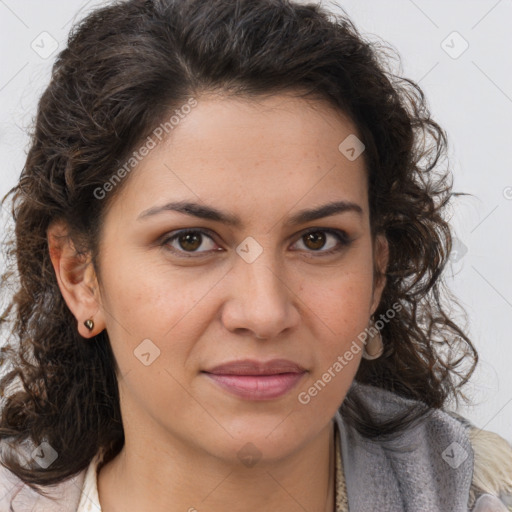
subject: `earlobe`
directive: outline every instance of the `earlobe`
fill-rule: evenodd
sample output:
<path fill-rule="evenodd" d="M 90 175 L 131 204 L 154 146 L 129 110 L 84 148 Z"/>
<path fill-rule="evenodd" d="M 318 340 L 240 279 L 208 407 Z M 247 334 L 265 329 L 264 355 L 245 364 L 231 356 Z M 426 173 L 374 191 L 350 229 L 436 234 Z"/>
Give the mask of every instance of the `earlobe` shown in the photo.
<path fill-rule="evenodd" d="M 62 221 L 54 221 L 47 230 L 48 249 L 60 291 L 68 307 L 77 320 L 79 333 L 85 338 L 93 337 L 104 329 L 105 324 L 102 312 L 97 279 L 92 262 L 88 254 L 78 254 L 68 232 L 66 224 Z M 92 330 L 91 324 L 88 320 L 92 320 Z"/>

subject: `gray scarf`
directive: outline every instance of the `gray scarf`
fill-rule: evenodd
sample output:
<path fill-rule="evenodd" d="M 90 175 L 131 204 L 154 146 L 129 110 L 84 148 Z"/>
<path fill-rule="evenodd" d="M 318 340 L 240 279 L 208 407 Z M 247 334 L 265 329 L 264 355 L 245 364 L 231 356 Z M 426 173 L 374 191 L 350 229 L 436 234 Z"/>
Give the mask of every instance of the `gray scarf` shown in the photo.
<path fill-rule="evenodd" d="M 387 512 L 468 512 L 468 498 L 472 480 L 474 453 L 464 424 L 444 411 L 435 409 L 426 421 L 418 423 L 392 441 L 374 441 L 366 439 L 346 423 L 338 411 L 334 419 L 339 428 L 341 443 L 341 452 L 350 512 L 368 512 L 372 511 Z M 376 387 L 360 384 L 354 380 L 350 392 L 359 395 L 371 412 L 381 418 L 387 418 L 415 402 Z"/>

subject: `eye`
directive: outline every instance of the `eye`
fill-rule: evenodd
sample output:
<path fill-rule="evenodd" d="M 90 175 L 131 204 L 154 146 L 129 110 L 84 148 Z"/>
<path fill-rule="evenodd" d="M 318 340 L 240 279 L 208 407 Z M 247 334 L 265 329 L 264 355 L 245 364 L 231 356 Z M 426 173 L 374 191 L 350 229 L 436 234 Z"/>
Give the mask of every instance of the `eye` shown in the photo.
<path fill-rule="evenodd" d="M 177 255 L 186 257 L 194 257 L 192 254 L 197 253 L 201 254 L 222 249 L 214 249 L 211 247 L 216 245 L 211 236 L 204 230 L 182 230 L 164 239 L 161 244 Z M 184 256 L 188 253 L 192 253 L 190 256 Z M 207 250 L 198 250 L 202 247 Z M 205 240 L 211 242 L 205 244 Z"/>
<path fill-rule="evenodd" d="M 209 230 L 199 229 L 188 229 L 176 232 L 166 237 L 162 240 L 161 245 L 180 257 L 200 257 L 211 252 L 223 251 L 221 247 L 215 248 L 216 244 Z M 345 231 L 340 230 L 316 228 L 313 228 L 302 234 L 298 242 L 302 242 L 305 247 L 306 252 L 318 253 L 319 256 L 325 256 L 340 252 L 349 245 L 351 241 Z M 331 244 L 327 243 L 330 238 Z"/>
<path fill-rule="evenodd" d="M 322 256 L 333 254 L 341 251 L 350 244 L 350 240 L 348 236 L 344 231 L 329 229 L 314 228 L 302 234 L 302 235 L 298 242 L 302 242 L 308 252 L 318 252 Z M 327 241 L 330 237 L 332 243 L 328 244 Z M 320 250 L 326 247 L 327 244 L 327 250 Z"/>

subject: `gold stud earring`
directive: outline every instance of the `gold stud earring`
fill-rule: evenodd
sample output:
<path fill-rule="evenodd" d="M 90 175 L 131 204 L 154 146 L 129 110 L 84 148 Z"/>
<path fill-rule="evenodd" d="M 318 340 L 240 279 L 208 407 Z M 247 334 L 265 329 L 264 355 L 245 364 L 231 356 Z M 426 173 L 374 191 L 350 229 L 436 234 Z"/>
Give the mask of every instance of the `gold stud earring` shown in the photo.
<path fill-rule="evenodd" d="M 84 324 L 89 331 L 92 331 L 94 327 L 94 323 L 92 319 L 86 319 L 88 320 L 84 321 Z"/>

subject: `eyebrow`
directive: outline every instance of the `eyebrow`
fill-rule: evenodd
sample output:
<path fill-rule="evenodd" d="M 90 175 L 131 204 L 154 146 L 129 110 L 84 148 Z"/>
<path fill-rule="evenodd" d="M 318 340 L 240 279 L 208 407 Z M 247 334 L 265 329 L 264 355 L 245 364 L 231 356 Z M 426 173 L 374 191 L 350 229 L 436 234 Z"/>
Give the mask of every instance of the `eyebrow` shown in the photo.
<path fill-rule="evenodd" d="M 143 220 L 166 211 L 173 211 L 189 215 L 203 219 L 220 222 L 233 227 L 242 228 L 243 224 L 240 218 L 229 213 L 221 211 L 215 208 L 188 201 L 178 201 L 176 202 L 171 202 L 162 206 L 153 207 L 142 212 L 137 218 L 138 221 Z M 301 210 L 289 218 L 285 223 L 286 226 L 294 226 L 303 223 L 346 212 L 354 212 L 360 215 L 363 215 L 363 209 L 358 204 L 346 201 L 335 201 L 312 209 L 305 209 Z"/>

